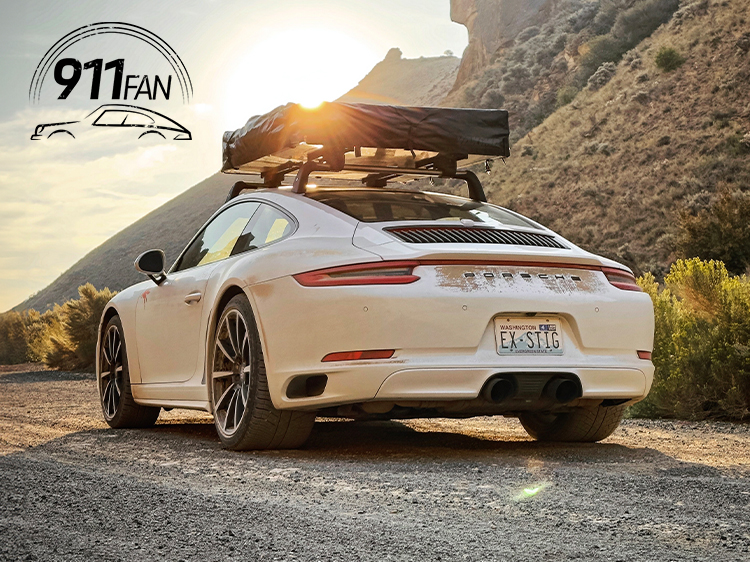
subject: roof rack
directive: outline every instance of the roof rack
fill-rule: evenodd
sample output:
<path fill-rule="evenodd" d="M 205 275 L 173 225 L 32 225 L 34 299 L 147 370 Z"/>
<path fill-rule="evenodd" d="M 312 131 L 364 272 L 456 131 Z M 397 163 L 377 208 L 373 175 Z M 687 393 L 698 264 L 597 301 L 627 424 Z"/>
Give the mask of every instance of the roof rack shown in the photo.
<path fill-rule="evenodd" d="M 367 174 L 359 181 L 367 187 L 386 187 L 387 181 L 403 176 L 417 176 L 464 180 L 467 184 L 470 199 L 480 202 L 487 202 L 486 196 L 481 182 L 475 173 L 469 170 L 458 170 L 457 165 L 458 160 L 465 159 L 467 155 L 447 155 L 439 154 L 434 157 L 417 161 L 414 168 L 382 165 L 382 166 L 346 163 L 344 156 L 348 151 L 358 153 L 357 149 L 332 152 L 323 147 L 308 155 L 308 160 L 303 163 L 289 162 L 275 170 L 261 173 L 263 182 L 254 182 L 238 181 L 231 188 L 226 201 L 236 198 L 242 191 L 249 189 L 276 188 L 281 186 L 285 174 L 297 171 L 291 191 L 297 194 L 305 194 L 310 174 L 317 172 L 331 173 L 349 171 Z"/>

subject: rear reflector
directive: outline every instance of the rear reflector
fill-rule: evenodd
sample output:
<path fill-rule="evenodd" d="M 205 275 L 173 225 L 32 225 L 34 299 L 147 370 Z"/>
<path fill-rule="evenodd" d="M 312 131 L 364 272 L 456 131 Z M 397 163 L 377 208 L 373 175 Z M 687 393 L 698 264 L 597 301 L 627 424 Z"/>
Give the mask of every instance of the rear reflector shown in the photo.
<path fill-rule="evenodd" d="M 321 362 L 344 361 L 360 360 L 383 359 L 387 359 L 393 356 L 396 350 L 368 350 L 364 351 L 355 351 L 331 353 L 325 356 Z"/>
<path fill-rule="evenodd" d="M 651 360 L 652 356 L 652 351 L 638 350 L 637 353 L 639 358 L 645 360 Z"/>
<path fill-rule="evenodd" d="M 416 281 L 420 278 L 413 274 L 413 269 L 420 264 L 415 261 L 387 261 L 352 265 L 323 269 L 295 275 L 295 280 L 302 285 L 308 287 L 354 285 L 393 284 L 407 284 Z"/>
<path fill-rule="evenodd" d="M 620 269 L 603 267 L 602 270 L 610 284 L 620 289 L 624 290 L 642 292 L 642 289 L 637 285 L 635 277 L 627 271 Z"/>

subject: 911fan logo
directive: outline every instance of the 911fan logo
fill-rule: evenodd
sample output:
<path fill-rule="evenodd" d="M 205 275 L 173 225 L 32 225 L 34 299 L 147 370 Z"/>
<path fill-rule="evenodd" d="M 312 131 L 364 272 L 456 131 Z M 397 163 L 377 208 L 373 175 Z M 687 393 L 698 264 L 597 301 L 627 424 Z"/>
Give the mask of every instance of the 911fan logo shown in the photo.
<path fill-rule="evenodd" d="M 54 78 L 56 82 L 64 87 L 58 99 L 66 99 L 79 82 L 82 74 L 82 69 L 93 69 L 90 95 L 90 99 L 99 99 L 100 86 L 101 82 L 103 59 L 95 59 L 87 62 L 82 66 L 81 62 L 72 58 L 66 58 L 58 61 L 55 66 L 54 73 Z M 149 100 L 155 100 L 160 90 L 164 99 L 169 100 L 171 89 L 172 74 L 167 77 L 166 88 L 159 74 L 153 77 L 153 89 L 148 75 L 127 75 L 125 80 L 124 99 L 128 99 L 128 90 L 136 90 L 133 99 L 137 100 L 139 96 L 145 95 Z M 114 70 L 111 99 L 116 100 L 121 98 L 125 59 L 115 59 L 104 65 L 104 70 Z M 72 69 L 72 73 L 67 79 L 65 75 L 67 66 Z"/>
<path fill-rule="evenodd" d="M 32 104 L 39 104 L 46 100 L 97 100 L 109 98 L 113 102 L 128 101 L 132 104 L 108 103 L 87 112 L 81 120 L 68 120 L 37 125 L 30 139 L 39 140 L 55 137 L 75 138 L 103 127 L 122 132 L 138 139 L 160 137 L 166 140 L 192 140 L 192 135 L 188 129 L 162 113 L 132 103 L 158 102 L 165 103 L 180 96 L 183 103 L 189 103 L 193 93 L 192 82 L 185 66 L 175 51 L 162 39 L 144 28 L 127 23 L 115 22 L 88 25 L 69 33 L 50 48 L 37 66 L 29 90 L 29 99 Z M 90 48 L 95 40 L 97 49 L 121 52 L 124 48 L 130 53 L 140 53 L 140 59 L 147 59 L 145 68 L 162 66 L 163 72 L 125 72 L 132 64 L 123 57 L 107 57 L 87 58 L 71 56 L 71 51 L 91 52 L 82 47 L 83 42 Z M 132 67 L 138 69 L 138 62 L 133 62 Z M 54 82 L 47 80 L 50 72 Z M 140 67 L 144 68 L 144 61 L 140 60 Z"/>

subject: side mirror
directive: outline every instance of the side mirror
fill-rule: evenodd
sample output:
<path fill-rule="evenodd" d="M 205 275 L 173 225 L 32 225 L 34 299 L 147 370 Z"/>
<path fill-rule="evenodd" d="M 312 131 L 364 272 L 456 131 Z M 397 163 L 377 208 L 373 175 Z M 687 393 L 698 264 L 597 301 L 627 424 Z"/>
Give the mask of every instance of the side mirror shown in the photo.
<path fill-rule="evenodd" d="M 146 275 L 150 278 L 158 285 L 162 284 L 166 280 L 165 267 L 166 258 L 164 252 L 159 249 L 152 249 L 141 254 L 135 261 L 134 266 L 137 271 Z"/>

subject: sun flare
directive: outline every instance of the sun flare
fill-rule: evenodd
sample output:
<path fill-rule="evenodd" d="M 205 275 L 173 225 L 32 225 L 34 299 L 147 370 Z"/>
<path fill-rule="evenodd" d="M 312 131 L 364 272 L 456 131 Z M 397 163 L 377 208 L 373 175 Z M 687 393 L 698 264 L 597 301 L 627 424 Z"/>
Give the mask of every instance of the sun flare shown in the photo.
<path fill-rule="evenodd" d="M 239 128 L 250 116 L 261 113 L 288 102 L 295 102 L 309 108 L 315 107 L 326 101 L 334 100 L 355 86 L 381 58 L 372 48 L 362 41 L 337 29 L 314 25 L 267 32 L 264 37 L 248 47 L 247 53 L 235 67 L 235 71 L 227 80 L 224 108 L 224 122 L 228 128 Z"/>

